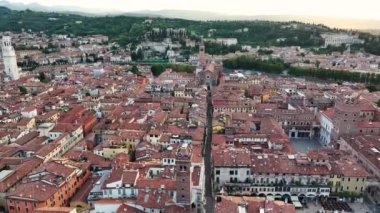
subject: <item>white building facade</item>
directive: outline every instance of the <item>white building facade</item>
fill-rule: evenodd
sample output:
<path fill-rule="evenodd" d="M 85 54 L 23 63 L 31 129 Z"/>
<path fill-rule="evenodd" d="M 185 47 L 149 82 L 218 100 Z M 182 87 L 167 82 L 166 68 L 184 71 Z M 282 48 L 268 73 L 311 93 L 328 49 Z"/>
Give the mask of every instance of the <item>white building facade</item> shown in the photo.
<path fill-rule="evenodd" d="M 217 38 L 216 40 L 216 44 L 217 43 L 228 46 L 235 45 L 239 44 L 238 43 L 238 42 L 237 38 Z"/>
<path fill-rule="evenodd" d="M 331 142 L 331 137 L 334 126 L 332 121 L 327 115 L 322 112 L 320 114 L 320 127 L 321 125 L 320 131 L 320 135 L 319 139 L 322 144 L 326 146 L 329 146 Z"/>
<path fill-rule="evenodd" d="M 326 47 L 329 46 L 339 46 L 343 44 L 349 45 L 354 44 L 361 44 L 365 42 L 356 36 L 345 34 L 324 34 L 323 33 L 322 38 L 324 38 L 325 42 L 324 46 Z"/>

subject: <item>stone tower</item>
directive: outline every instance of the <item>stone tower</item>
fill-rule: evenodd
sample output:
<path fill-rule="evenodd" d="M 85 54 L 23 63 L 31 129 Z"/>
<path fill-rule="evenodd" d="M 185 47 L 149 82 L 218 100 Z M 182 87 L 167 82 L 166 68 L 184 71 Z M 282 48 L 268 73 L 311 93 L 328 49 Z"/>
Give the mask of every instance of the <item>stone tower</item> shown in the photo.
<path fill-rule="evenodd" d="M 198 61 L 196 70 L 195 75 L 196 73 L 196 78 L 198 82 L 199 85 L 201 81 L 201 75 L 200 77 L 201 72 L 203 72 L 205 68 L 206 64 L 205 46 L 204 44 L 203 37 L 199 45 L 199 50 Z"/>
<path fill-rule="evenodd" d="M 1 46 L 3 59 L 4 63 L 5 73 L 7 76 L 13 80 L 15 80 L 19 79 L 19 72 L 18 70 L 16 56 L 15 51 L 11 44 L 11 38 L 8 36 L 3 36 L 2 40 L 2 44 Z"/>
<path fill-rule="evenodd" d="M 203 38 L 200 43 L 199 50 L 199 64 L 203 69 L 206 64 L 205 48 L 205 47 L 204 43 Z"/>
<path fill-rule="evenodd" d="M 192 198 L 192 191 L 191 168 L 191 157 L 192 151 L 190 145 L 186 144 L 184 144 L 177 150 L 176 155 L 176 186 L 177 190 L 176 195 L 176 202 L 183 205 L 187 206 L 191 204 Z"/>

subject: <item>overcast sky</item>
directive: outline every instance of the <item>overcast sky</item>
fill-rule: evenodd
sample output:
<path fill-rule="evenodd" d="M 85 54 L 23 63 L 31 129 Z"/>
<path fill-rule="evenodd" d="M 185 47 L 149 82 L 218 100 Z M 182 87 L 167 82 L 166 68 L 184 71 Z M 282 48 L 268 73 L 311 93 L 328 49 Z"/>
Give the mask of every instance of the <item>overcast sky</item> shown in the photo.
<path fill-rule="evenodd" d="M 191 10 L 206 11 L 238 15 L 294 15 L 323 16 L 347 18 L 373 19 L 380 20 L 380 0 L 362 0 L 358 1 L 350 0 L 9 0 L 10 2 L 37 3 L 48 6 L 71 5 L 88 9 L 93 9 L 105 11 L 128 11 L 151 10 L 176 9 L 183 10 Z"/>

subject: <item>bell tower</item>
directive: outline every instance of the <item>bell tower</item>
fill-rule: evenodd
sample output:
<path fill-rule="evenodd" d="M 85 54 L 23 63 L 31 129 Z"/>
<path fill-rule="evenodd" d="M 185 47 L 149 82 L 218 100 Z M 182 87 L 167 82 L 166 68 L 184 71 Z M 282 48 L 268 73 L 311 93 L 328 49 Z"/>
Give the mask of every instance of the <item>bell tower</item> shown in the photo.
<path fill-rule="evenodd" d="M 19 77 L 19 72 L 18 70 L 16 56 L 14 48 L 12 46 L 11 41 L 11 37 L 7 36 L 3 36 L 2 40 L 2 44 L 1 46 L 3 59 L 4 63 L 5 73 L 7 76 L 13 80 L 18 80 L 20 76 Z"/>
<path fill-rule="evenodd" d="M 176 196 L 176 203 L 186 205 L 184 206 L 191 205 L 192 197 L 192 191 L 191 168 L 191 157 L 192 151 L 190 145 L 184 143 L 181 147 L 177 149 L 176 156 L 176 189 L 177 187 Z"/>
<path fill-rule="evenodd" d="M 202 37 L 202 39 L 199 46 L 199 62 L 200 66 L 204 68 L 206 64 L 205 51 L 205 45 L 203 39 Z"/>

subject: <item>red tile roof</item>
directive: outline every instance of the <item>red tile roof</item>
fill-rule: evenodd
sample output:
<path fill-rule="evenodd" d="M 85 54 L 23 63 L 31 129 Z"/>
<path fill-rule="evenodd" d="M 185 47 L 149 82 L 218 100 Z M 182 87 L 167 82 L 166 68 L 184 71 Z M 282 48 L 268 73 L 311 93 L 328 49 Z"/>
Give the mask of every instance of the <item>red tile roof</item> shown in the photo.
<path fill-rule="evenodd" d="M 104 184 L 107 185 L 105 184 L 110 184 L 121 180 L 122 178 L 122 172 L 124 172 L 120 169 L 115 169 L 113 170 L 112 170 Z"/>
<path fill-rule="evenodd" d="M 43 164 L 34 171 L 33 173 L 47 172 L 66 178 L 70 176 L 75 170 L 75 168 L 72 168 L 63 164 L 53 161 L 51 161 Z"/>
<path fill-rule="evenodd" d="M 216 166 L 243 166 L 250 165 L 251 163 L 250 155 L 251 156 L 249 151 L 244 149 L 240 149 L 230 148 L 231 149 L 226 149 L 220 150 L 216 149 L 212 150 L 212 157 L 213 165 Z"/>
<path fill-rule="evenodd" d="M 7 196 L 9 198 L 19 199 L 24 200 L 22 199 L 35 200 L 40 202 L 44 202 L 47 200 L 59 190 L 59 186 L 47 184 L 41 181 L 36 181 L 32 182 L 25 183 L 18 185 L 15 190 L 8 193 Z"/>
<path fill-rule="evenodd" d="M 123 203 L 117 210 L 116 213 L 144 213 L 144 211 L 137 209 L 127 205 L 128 204 Z"/>
<path fill-rule="evenodd" d="M 276 173 L 293 174 L 316 175 L 326 175 L 330 174 L 329 168 L 326 166 L 312 165 L 307 157 L 308 156 L 295 156 L 291 158 L 287 155 L 267 154 L 263 154 L 251 153 L 248 149 L 244 148 L 228 148 L 226 149 L 214 149 L 212 154 L 213 158 L 213 165 L 219 167 L 251 167 L 252 170 L 258 173 Z"/>
<path fill-rule="evenodd" d="M 96 177 L 90 178 L 78 189 L 80 190 L 76 192 L 76 193 L 70 200 L 71 202 L 80 201 L 87 203 L 87 198 L 90 192 L 95 184 L 100 178 L 100 176 Z"/>
<path fill-rule="evenodd" d="M 344 177 L 368 177 L 369 175 L 369 173 L 364 169 L 362 165 L 358 164 L 354 159 L 350 160 L 340 160 L 332 162 L 332 172 L 337 175 L 341 175 Z"/>
<path fill-rule="evenodd" d="M 31 132 L 23 136 L 15 141 L 14 143 L 16 143 L 20 145 L 23 145 L 27 143 L 35 138 L 39 136 L 39 132 L 35 131 L 34 131 L 32 132 Z"/>
<path fill-rule="evenodd" d="M 378 135 L 360 135 L 362 136 L 344 137 L 343 138 L 345 142 L 354 150 L 359 153 L 365 158 L 369 161 L 380 170 L 380 140 L 380 136 Z"/>
<path fill-rule="evenodd" d="M 42 207 L 44 208 L 39 208 L 34 211 L 34 213 L 70 213 L 76 208 L 72 207 Z"/>
<path fill-rule="evenodd" d="M 92 152 L 88 151 L 79 151 L 71 150 L 64 156 L 73 160 L 80 161 L 84 160 L 82 159 L 87 159 L 87 163 L 88 162 L 93 166 L 95 166 L 101 168 L 111 168 L 111 161 L 106 160 L 106 159 L 101 156 L 97 155 Z"/>
<path fill-rule="evenodd" d="M 15 171 L 9 176 L 0 182 L 0 192 L 4 193 L 5 192 L 11 187 L 12 187 L 19 181 L 27 175 L 37 167 L 43 162 L 43 160 L 37 157 L 32 157 L 22 164 L 16 167 Z"/>
<path fill-rule="evenodd" d="M 122 177 L 122 184 L 136 185 L 136 182 L 139 175 L 139 172 L 136 170 L 125 170 L 124 172 L 123 170 Z"/>
<path fill-rule="evenodd" d="M 199 186 L 200 180 L 200 176 L 201 168 L 199 167 L 194 167 L 192 174 L 192 178 L 191 179 L 193 183 L 193 186 Z"/>
<path fill-rule="evenodd" d="M 333 119 L 335 114 L 335 109 L 333 108 L 329 108 L 324 111 L 323 112 L 329 119 Z"/>
<path fill-rule="evenodd" d="M 168 193 L 164 192 L 159 192 L 155 190 L 153 191 L 147 192 L 140 190 L 136 199 L 136 204 L 144 207 L 144 208 L 163 209 L 164 209 L 166 203 L 172 200 Z"/>
<path fill-rule="evenodd" d="M 226 213 L 224 212 L 232 213 L 236 213 L 240 212 L 238 207 L 245 207 L 246 211 L 250 213 L 259 213 L 261 208 L 265 212 L 282 213 L 296 213 L 294 205 L 285 203 L 282 201 L 268 201 L 262 198 L 252 197 L 247 197 L 221 196 L 220 199 L 222 200 L 215 202 L 215 213 Z"/>
<path fill-rule="evenodd" d="M 154 189 L 161 189 L 162 187 L 162 185 L 165 190 L 176 190 L 176 182 L 174 179 L 156 178 L 149 179 L 147 178 L 139 178 L 136 184 L 137 188 L 142 189 L 147 189 L 145 188 Z"/>
<path fill-rule="evenodd" d="M 380 128 L 380 123 L 379 121 L 377 122 L 361 121 L 357 123 L 357 127 L 360 128 L 364 129 L 367 128 L 371 129 L 372 128 Z"/>

